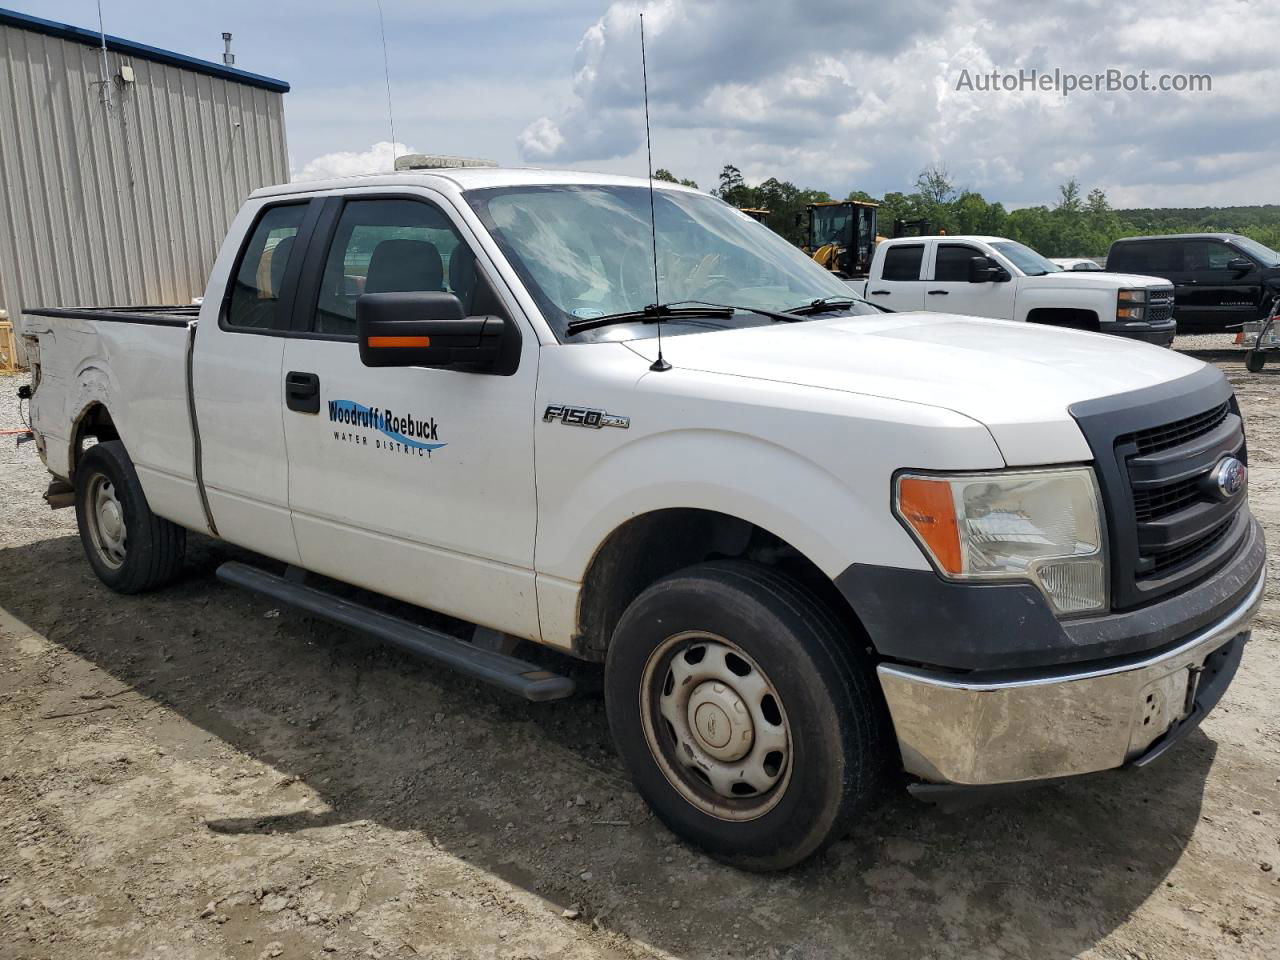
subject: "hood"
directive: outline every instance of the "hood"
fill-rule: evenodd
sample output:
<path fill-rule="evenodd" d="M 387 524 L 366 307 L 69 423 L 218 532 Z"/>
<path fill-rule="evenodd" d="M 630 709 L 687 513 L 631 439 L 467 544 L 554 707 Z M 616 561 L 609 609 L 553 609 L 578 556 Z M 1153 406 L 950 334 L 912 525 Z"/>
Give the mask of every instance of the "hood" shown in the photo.
<path fill-rule="evenodd" d="M 1020 278 L 1023 283 L 1033 283 L 1038 287 L 1046 287 L 1106 289 L 1172 287 L 1171 281 L 1159 277 L 1096 271 L 1081 271 L 1065 270 L 1060 272 Z"/>
<path fill-rule="evenodd" d="M 1173 351 L 1111 336 L 1003 321 L 933 313 L 901 313 L 878 316 L 842 317 L 743 329 L 664 337 L 664 357 L 673 367 L 855 393 L 930 405 L 955 411 L 987 426 L 1009 465 L 1029 465 L 1090 460 L 1092 456 L 1067 408 L 1074 403 L 1135 390 L 1184 377 L 1201 370 L 1203 363 Z M 629 341 L 628 346 L 651 361 L 656 355 L 656 339 Z"/>

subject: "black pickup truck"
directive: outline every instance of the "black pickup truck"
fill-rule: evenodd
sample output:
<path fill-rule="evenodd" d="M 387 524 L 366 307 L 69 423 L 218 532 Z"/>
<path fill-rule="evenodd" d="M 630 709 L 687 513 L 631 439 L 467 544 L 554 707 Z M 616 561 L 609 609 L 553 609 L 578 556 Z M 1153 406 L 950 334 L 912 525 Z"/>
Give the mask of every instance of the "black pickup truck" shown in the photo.
<path fill-rule="evenodd" d="M 1280 295 L 1280 254 L 1257 241 L 1239 235 L 1222 232 L 1124 238 L 1113 243 L 1106 262 L 1107 271 L 1145 274 L 1169 279 L 1175 286 L 1175 318 L 1180 333 L 1212 333 L 1237 329 L 1243 324 L 1266 316 L 1275 298 Z"/>

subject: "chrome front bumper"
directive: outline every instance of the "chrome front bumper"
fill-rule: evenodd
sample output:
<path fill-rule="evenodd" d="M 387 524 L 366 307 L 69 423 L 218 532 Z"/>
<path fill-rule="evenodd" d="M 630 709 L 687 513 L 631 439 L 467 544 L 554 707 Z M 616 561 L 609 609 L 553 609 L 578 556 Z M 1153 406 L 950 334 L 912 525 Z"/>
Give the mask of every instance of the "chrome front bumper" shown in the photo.
<path fill-rule="evenodd" d="M 933 784 L 986 785 L 1063 777 L 1114 768 L 1139 759 L 1181 724 L 1195 725 L 1220 694 L 1220 688 L 1204 709 L 1196 709 L 1197 694 L 1210 657 L 1244 635 L 1261 605 L 1265 587 L 1265 574 L 1239 605 L 1221 620 L 1161 654 L 1111 666 L 1084 668 L 1079 665 L 1053 672 L 1044 671 L 994 680 L 968 680 L 908 666 L 881 664 L 877 670 L 890 712 L 907 772 Z"/>

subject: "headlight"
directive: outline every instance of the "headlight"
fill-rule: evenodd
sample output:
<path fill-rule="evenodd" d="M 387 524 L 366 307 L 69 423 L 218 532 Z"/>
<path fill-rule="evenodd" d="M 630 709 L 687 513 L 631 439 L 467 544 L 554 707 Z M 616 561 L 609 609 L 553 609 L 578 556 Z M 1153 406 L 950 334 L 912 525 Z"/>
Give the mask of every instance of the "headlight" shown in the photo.
<path fill-rule="evenodd" d="M 1116 314 L 1117 320 L 1140 321 L 1144 319 L 1145 309 L 1143 305 L 1147 299 L 1147 291 L 1138 289 L 1120 289 L 1118 293 L 1118 304 Z"/>
<path fill-rule="evenodd" d="M 1099 492 L 1092 469 L 1086 468 L 1063 469 L 948 476 L 900 473 L 895 482 L 894 509 L 945 578 L 960 581 L 1030 580 L 1043 592 L 1057 615 L 1104 611 L 1107 607 L 1107 573 Z"/>

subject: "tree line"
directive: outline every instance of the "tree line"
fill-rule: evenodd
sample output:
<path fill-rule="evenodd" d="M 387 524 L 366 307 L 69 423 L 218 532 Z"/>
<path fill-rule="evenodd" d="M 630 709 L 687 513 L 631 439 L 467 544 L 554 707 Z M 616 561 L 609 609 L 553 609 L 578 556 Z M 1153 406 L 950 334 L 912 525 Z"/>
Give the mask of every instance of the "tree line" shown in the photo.
<path fill-rule="evenodd" d="M 879 232 L 891 236 L 894 220 L 927 220 L 935 232 L 1004 236 L 1019 241 L 1050 257 L 1104 257 L 1113 241 L 1126 236 L 1191 232 L 1226 232 L 1246 235 L 1275 249 L 1280 247 L 1280 205 L 1186 208 L 1113 209 L 1102 188 L 1084 189 L 1074 176 L 1060 186 L 1055 204 L 1007 210 L 1002 203 L 988 201 L 980 192 L 959 188 L 943 166 L 931 166 L 918 175 L 912 192 L 891 191 L 878 198 L 858 189 L 850 192 L 845 199 L 878 202 Z M 726 163 L 711 193 L 738 207 L 769 210 L 764 223 L 797 246 L 805 243 L 804 211 L 808 204 L 836 200 L 826 191 L 803 188 L 771 177 L 756 186 L 749 186 L 736 166 Z M 696 187 L 696 183 L 659 168 L 654 178 Z"/>

